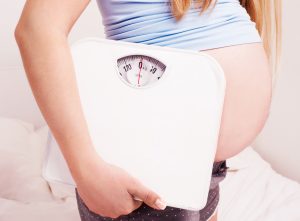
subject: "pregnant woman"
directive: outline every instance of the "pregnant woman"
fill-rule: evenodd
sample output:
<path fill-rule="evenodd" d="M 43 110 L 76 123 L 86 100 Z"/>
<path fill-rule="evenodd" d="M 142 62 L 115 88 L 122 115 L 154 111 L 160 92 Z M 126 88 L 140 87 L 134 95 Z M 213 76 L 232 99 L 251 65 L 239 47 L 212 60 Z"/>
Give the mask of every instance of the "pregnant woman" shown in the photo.
<path fill-rule="evenodd" d="M 77 186 L 76 193 L 79 212 L 82 221 L 104 220 L 179 221 L 192 221 L 217 220 L 217 207 L 219 200 L 219 184 L 224 178 L 227 172 L 226 159 L 237 154 L 250 144 L 262 129 L 268 116 L 272 94 L 272 84 L 280 49 L 281 13 L 281 0 L 204 0 L 200 1 L 184 0 L 98 0 L 97 3 L 102 16 L 106 37 L 110 39 L 194 50 L 209 54 L 219 62 L 225 73 L 227 84 L 219 138 L 212 173 L 211 185 L 206 205 L 201 211 L 192 211 L 166 206 L 160 196 L 119 167 L 108 163 L 97 154 L 90 137 L 80 102 L 76 84 L 73 63 L 68 42 L 68 35 L 72 27 L 91 0 L 27 0 L 15 31 L 16 41 L 19 47 L 27 77 L 38 105 L 62 152 Z M 139 197 L 142 201 L 133 200 L 133 196 Z"/>

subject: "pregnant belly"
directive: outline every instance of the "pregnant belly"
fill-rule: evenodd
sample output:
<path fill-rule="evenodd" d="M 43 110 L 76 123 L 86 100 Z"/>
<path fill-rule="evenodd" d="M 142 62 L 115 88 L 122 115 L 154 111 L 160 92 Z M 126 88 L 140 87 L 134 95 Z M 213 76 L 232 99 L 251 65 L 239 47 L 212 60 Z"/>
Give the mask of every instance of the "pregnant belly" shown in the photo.
<path fill-rule="evenodd" d="M 214 57 L 220 64 L 224 71 L 227 83 L 221 123 L 216 155 L 215 156 L 215 161 L 221 161 L 236 155 L 246 147 L 250 145 L 262 129 L 268 116 L 271 100 L 272 89 L 271 84 L 271 73 L 268 65 L 268 61 L 262 43 L 252 43 L 213 49 L 201 51 Z"/>

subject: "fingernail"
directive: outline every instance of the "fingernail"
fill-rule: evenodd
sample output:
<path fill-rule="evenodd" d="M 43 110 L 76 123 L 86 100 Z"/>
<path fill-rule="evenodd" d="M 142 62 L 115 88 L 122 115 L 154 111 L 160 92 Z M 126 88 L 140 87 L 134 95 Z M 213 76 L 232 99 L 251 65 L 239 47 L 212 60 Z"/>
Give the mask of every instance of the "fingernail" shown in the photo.
<path fill-rule="evenodd" d="M 166 208 L 166 203 L 160 199 L 157 199 L 155 203 L 155 204 L 158 208 L 162 209 L 162 210 Z"/>

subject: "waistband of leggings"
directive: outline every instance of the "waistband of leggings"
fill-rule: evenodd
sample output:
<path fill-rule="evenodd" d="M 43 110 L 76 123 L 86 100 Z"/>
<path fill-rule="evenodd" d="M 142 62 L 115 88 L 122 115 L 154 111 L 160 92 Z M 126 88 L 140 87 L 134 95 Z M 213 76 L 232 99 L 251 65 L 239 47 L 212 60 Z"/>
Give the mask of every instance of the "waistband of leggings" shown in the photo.
<path fill-rule="evenodd" d="M 213 167 L 212 174 L 217 174 L 226 172 L 229 167 L 227 167 L 226 162 L 226 160 L 222 160 L 224 161 L 215 162 L 213 163 Z"/>

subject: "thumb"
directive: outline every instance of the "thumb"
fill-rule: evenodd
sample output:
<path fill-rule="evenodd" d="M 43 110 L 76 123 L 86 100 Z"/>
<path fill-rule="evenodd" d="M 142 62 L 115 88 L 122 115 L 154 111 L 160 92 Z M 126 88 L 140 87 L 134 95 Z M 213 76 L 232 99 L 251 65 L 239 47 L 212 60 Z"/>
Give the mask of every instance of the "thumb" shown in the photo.
<path fill-rule="evenodd" d="M 134 196 L 134 198 L 142 201 L 149 206 L 155 209 L 159 209 L 162 210 L 166 208 L 166 204 L 159 195 L 141 183 L 138 179 L 134 178 L 133 179 L 133 184 L 129 186 L 128 191 L 128 192 Z"/>

